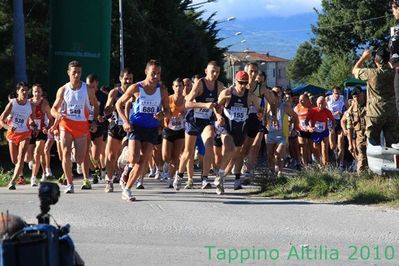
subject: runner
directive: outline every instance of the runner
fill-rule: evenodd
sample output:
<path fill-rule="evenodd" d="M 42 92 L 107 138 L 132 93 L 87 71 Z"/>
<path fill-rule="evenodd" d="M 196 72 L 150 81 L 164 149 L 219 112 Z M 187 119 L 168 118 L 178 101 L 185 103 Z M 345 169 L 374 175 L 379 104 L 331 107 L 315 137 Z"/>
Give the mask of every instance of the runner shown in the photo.
<path fill-rule="evenodd" d="M 99 82 L 98 77 L 94 74 L 89 74 L 86 78 L 86 83 L 89 88 L 95 91 L 95 93 L 99 108 L 99 114 L 97 118 L 94 117 L 94 111 L 93 106 L 90 106 L 89 122 L 97 120 L 96 126 L 97 126 L 95 131 L 90 133 L 91 140 L 91 144 L 90 151 L 87 155 L 88 158 L 85 160 L 91 160 L 92 165 L 94 169 L 93 178 L 93 183 L 97 184 L 99 179 L 101 178 L 101 169 L 105 169 L 105 165 L 101 163 L 101 156 L 105 157 L 105 142 L 104 133 L 107 129 L 108 124 L 104 117 L 104 110 L 107 99 L 107 95 L 99 90 L 98 86 Z"/>
<path fill-rule="evenodd" d="M 173 81 L 173 88 L 174 94 L 169 96 L 169 106 L 171 114 L 170 119 L 165 119 L 164 123 L 163 136 L 163 143 L 162 150 L 163 160 L 168 164 L 169 172 L 169 179 L 172 179 L 172 176 L 174 176 L 179 165 L 179 160 L 184 148 L 184 126 L 185 102 L 183 92 L 183 81 L 179 78 Z M 181 181 L 175 176 L 173 184 L 174 189 L 180 190 L 181 186 Z"/>
<path fill-rule="evenodd" d="M 247 123 L 247 127 L 246 138 L 242 148 L 243 161 L 246 156 L 246 169 L 247 175 L 245 180 L 244 178 L 244 184 L 247 184 L 249 181 L 249 177 L 253 176 L 253 171 L 256 165 L 258 156 L 262 141 L 264 137 L 264 127 L 262 124 L 262 117 L 259 117 L 258 112 L 254 106 L 249 106 L 249 117 Z M 266 80 L 267 79 L 263 80 L 264 77 L 259 77 L 257 82 L 258 70 L 258 65 L 254 63 L 247 64 L 245 69 L 249 76 L 249 81 L 248 88 L 249 92 L 259 98 L 261 107 L 264 108 L 268 102 L 271 107 L 272 114 L 275 114 L 277 100 L 275 96 L 272 91 L 266 88 Z"/>
<path fill-rule="evenodd" d="M 290 116 L 293 121 L 296 121 L 296 113 L 292 110 L 290 102 L 285 102 L 285 100 L 281 98 L 282 96 L 282 91 L 281 87 L 276 86 L 271 90 L 276 94 L 276 98 L 281 99 L 278 107 L 276 116 L 278 123 L 274 123 L 274 116 L 271 110 L 271 106 L 269 104 L 266 111 L 267 126 L 268 132 L 266 140 L 267 144 L 267 156 L 269 168 L 272 173 L 276 172 L 275 171 L 275 166 L 277 166 L 277 175 L 278 177 L 282 176 L 283 165 L 283 161 L 285 154 L 286 150 L 287 140 L 289 136 L 289 127 L 288 116 Z"/>
<path fill-rule="evenodd" d="M 241 189 L 240 174 L 241 176 L 242 159 L 240 154 L 241 148 L 244 142 L 246 130 L 246 124 L 248 117 L 248 110 L 250 106 L 254 107 L 260 117 L 262 110 L 260 107 L 259 98 L 246 89 L 249 81 L 249 75 L 244 71 L 238 71 L 235 76 L 235 85 L 222 91 L 219 96 L 218 103 L 219 105 L 223 106 L 223 114 L 216 114 L 218 124 L 224 126 L 224 129 L 221 134 L 221 138 L 223 146 L 222 153 L 222 158 L 218 175 L 215 179 L 216 193 L 219 195 L 224 194 L 224 189 L 225 169 L 231 160 L 234 165 L 235 173 L 234 172 L 235 177 L 234 190 Z"/>
<path fill-rule="evenodd" d="M 214 61 L 210 61 L 205 70 L 206 77 L 198 80 L 193 86 L 193 88 L 190 93 L 186 98 L 186 108 L 192 108 L 192 110 L 188 111 L 186 116 L 185 131 L 185 145 L 183 154 L 182 154 L 177 175 L 178 182 L 180 182 L 183 177 L 187 164 L 192 165 L 194 157 L 194 150 L 197 137 L 201 136 L 205 146 L 205 155 L 203 161 L 203 168 L 201 177 L 202 183 L 202 188 L 209 188 L 208 175 L 213 160 L 214 122 L 213 110 L 217 105 L 217 98 L 221 90 L 224 89 L 223 83 L 217 80 L 220 73 L 220 66 Z M 191 178 L 188 181 L 188 185 L 193 182 Z"/>
<path fill-rule="evenodd" d="M 329 141 L 331 150 L 333 150 L 337 161 L 339 163 L 339 167 L 342 171 L 344 168 L 344 144 L 345 138 L 342 130 L 340 121 L 341 121 L 343 113 L 346 111 L 347 107 L 346 103 L 339 87 L 334 87 L 332 90 L 332 95 L 326 97 L 327 109 L 331 111 L 334 117 L 334 124 L 333 129 L 329 137 Z"/>
<path fill-rule="evenodd" d="M 35 147 L 34 152 L 34 162 L 32 170 L 31 182 L 31 186 L 37 186 L 37 176 L 40 166 L 42 166 L 42 179 L 46 179 L 46 164 L 45 153 L 44 149 L 47 138 L 48 129 L 52 126 L 53 122 L 53 118 L 50 111 L 51 109 L 48 101 L 43 98 L 43 92 L 42 85 L 38 84 L 34 84 L 32 87 L 32 96 L 33 96 L 30 100 L 34 108 L 34 113 L 33 111 L 32 117 L 38 130 L 32 131 L 32 137 L 29 143 L 33 143 Z M 48 123 L 45 123 L 45 117 L 48 117 Z"/>
<path fill-rule="evenodd" d="M 56 99 L 50 113 L 59 121 L 59 129 L 62 153 L 62 166 L 64 174 L 67 180 L 67 184 L 64 191 L 66 193 L 74 193 L 74 189 L 71 157 L 72 145 L 74 145 L 75 151 L 75 159 L 77 164 L 83 163 L 88 149 L 89 133 L 88 113 L 90 104 L 94 106 L 94 117 L 98 116 L 98 106 L 94 91 L 88 88 L 85 83 L 80 80 L 81 76 L 82 68 L 81 64 L 77 61 L 71 61 L 68 65 L 68 70 L 69 82 L 58 89 Z M 83 184 L 82 189 L 90 189 L 91 187 L 88 177 L 88 169 L 83 168 Z M 61 107 L 65 102 L 65 112 Z"/>
<path fill-rule="evenodd" d="M 332 129 L 332 125 L 334 118 L 332 114 L 326 107 L 326 102 L 324 97 L 320 96 L 317 100 L 317 107 L 310 110 L 306 123 L 309 124 L 308 130 L 312 133 L 313 148 L 315 155 L 317 161 L 322 163 L 325 167 L 329 161 L 328 157 L 328 153 L 329 143 L 328 141 L 330 132 Z M 320 154 L 321 156 L 321 162 L 320 159 Z"/>
<path fill-rule="evenodd" d="M 28 99 L 28 85 L 24 82 L 19 82 L 16 86 L 17 97 L 10 100 L 0 117 L 0 123 L 3 128 L 7 130 L 7 135 L 6 135 L 9 145 L 9 150 L 12 163 L 15 165 L 13 176 L 8 186 L 8 190 L 15 190 L 17 177 L 21 177 L 17 184 L 25 184 L 25 180 L 23 176 L 23 170 L 25 154 L 27 150 L 32 133 L 30 127 L 27 125 L 33 126 L 35 125 L 31 116 L 34 108 Z"/>
<path fill-rule="evenodd" d="M 170 118 L 168 91 L 160 84 L 161 76 L 161 66 L 159 62 L 155 60 L 150 60 L 147 64 L 145 69 L 146 79 L 130 86 L 127 90 L 117 102 L 116 107 L 119 115 L 123 122 L 123 128 L 128 134 L 129 141 L 128 145 L 129 149 L 128 160 L 133 166 L 133 168 L 129 175 L 129 178 L 122 192 L 122 199 L 134 202 L 135 198 L 132 194 L 131 188 L 142 173 L 143 169 L 148 165 L 154 145 L 157 143 L 158 131 L 160 124 L 159 120 L 162 112 L 166 119 Z M 134 98 L 133 108 L 129 118 L 126 116 L 124 106 L 131 98 Z M 163 108 L 161 113 L 161 104 Z"/>
<path fill-rule="evenodd" d="M 311 134 L 308 130 L 308 126 L 306 123 L 308 115 L 311 105 L 309 98 L 306 94 L 302 94 L 299 98 L 299 102 L 294 109 L 298 117 L 299 122 L 297 128 L 299 132 L 299 136 L 298 138 L 301 158 L 302 164 L 305 165 L 311 163 L 312 145 Z"/>
<path fill-rule="evenodd" d="M 122 141 L 126 134 L 123 128 L 123 121 L 119 116 L 115 108 L 115 104 L 118 99 L 121 98 L 124 93 L 127 89 L 133 82 L 133 74 L 129 68 L 125 68 L 120 72 L 119 79 L 121 83 L 119 88 L 117 87 L 110 91 L 104 111 L 105 118 L 111 118 L 108 131 L 108 137 L 106 145 L 106 177 L 105 175 L 106 183 L 105 192 L 113 192 L 114 172 L 115 172 L 117 160 L 122 150 Z"/>

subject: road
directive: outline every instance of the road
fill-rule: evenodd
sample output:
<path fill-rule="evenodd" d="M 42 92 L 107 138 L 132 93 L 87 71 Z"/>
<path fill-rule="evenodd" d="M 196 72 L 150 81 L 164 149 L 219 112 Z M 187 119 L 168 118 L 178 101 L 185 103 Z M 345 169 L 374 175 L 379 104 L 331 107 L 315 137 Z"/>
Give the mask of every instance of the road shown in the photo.
<path fill-rule="evenodd" d="M 399 211 L 365 206 L 324 204 L 295 200 L 279 200 L 267 199 L 250 196 L 248 189 L 237 192 L 232 190 L 232 180 L 228 181 L 226 194 L 218 197 L 213 190 L 183 190 L 178 192 L 165 188 L 164 184 L 156 180 L 150 180 L 145 183 L 146 190 L 134 191 L 138 201 L 130 203 L 121 200 L 119 188 L 113 193 L 103 193 L 104 184 L 94 185 L 92 190 L 88 191 L 77 190 L 73 195 L 62 194 L 58 203 L 52 207 L 50 212 L 59 224 L 71 223 L 71 235 L 79 252 L 88 265 L 104 266 L 113 265 L 263 265 L 399 265 Z M 33 223 L 39 211 L 39 202 L 36 189 L 29 186 L 19 186 L 15 192 L 0 188 L 0 210 L 5 211 L 7 209 Z"/>

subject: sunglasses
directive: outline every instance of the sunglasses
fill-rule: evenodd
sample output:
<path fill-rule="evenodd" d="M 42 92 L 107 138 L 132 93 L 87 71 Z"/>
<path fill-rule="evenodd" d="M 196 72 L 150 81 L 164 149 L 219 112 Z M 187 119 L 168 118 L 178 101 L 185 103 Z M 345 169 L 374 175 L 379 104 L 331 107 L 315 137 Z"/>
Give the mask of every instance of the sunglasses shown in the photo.
<path fill-rule="evenodd" d="M 246 85 L 249 83 L 246 81 L 236 81 L 241 85 Z"/>

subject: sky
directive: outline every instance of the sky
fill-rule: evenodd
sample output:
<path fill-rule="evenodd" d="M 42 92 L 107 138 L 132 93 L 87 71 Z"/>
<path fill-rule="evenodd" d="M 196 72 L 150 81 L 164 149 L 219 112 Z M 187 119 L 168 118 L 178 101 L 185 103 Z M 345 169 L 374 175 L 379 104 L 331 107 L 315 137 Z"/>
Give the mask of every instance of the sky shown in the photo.
<path fill-rule="evenodd" d="M 217 12 L 215 18 L 219 22 L 219 37 L 226 38 L 217 45 L 223 47 L 232 45 L 229 50 L 234 51 L 239 51 L 250 50 L 264 53 L 268 52 L 272 55 L 282 57 L 287 59 L 291 59 L 295 56 L 298 46 L 305 41 L 309 40 L 314 36 L 311 31 L 311 25 L 317 23 L 317 16 L 314 8 L 321 10 L 321 0 L 219 0 L 215 3 L 208 3 L 203 5 L 199 10 L 205 10 L 204 19 L 210 16 L 213 12 Z M 231 21 L 225 22 L 228 17 L 235 17 L 236 19 Z M 202 0 L 193 0 L 194 3 L 205 2 Z M 238 32 L 242 33 L 239 35 L 234 35 Z"/>

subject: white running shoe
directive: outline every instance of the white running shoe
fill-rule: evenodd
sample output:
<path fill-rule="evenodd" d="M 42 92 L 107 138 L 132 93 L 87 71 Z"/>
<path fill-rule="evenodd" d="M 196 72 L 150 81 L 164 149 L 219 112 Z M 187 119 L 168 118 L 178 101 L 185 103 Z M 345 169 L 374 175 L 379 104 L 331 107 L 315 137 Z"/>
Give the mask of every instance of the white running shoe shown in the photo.
<path fill-rule="evenodd" d="M 72 184 L 68 184 L 65 186 L 64 193 L 66 194 L 70 194 L 74 193 L 74 185 Z"/>
<path fill-rule="evenodd" d="M 124 189 L 122 192 L 122 199 L 124 200 L 131 201 L 135 201 L 135 197 L 133 195 L 131 190 L 129 189 Z"/>
<path fill-rule="evenodd" d="M 201 188 L 204 189 L 208 189 L 212 187 L 210 182 L 208 182 L 208 179 L 204 179 L 202 180 L 202 184 Z"/>
<path fill-rule="evenodd" d="M 82 169 L 81 164 L 77 164 L 77 166 L 76 170 L 79 175 L 82 175 L 83 173 Z"/>
<path fill-rule="evenodd" d="M 47 176 L 43 175 L 42 176 L 40 180 L 40 182 L 47 182 L 48 180 Z"/>
<path fill-rule="evenodd" d="M 173 184 L 174 189 L 178 191 L 181 189 L 182 181 L 183 180 L 179 177 L 177 175 L 174 179 Z"/>
<path fill-rule="evenodd" d="M 32 187 L 36 187 L 37 185 L 37 178 L 35 177 L 31 177 L 30 182 L 30 183 Z"/>
<path fill-rule="evenodd" d="M 225 194 L 224 193 L 224 178 L 222 177 L 216 177 L 214 183 L 216 187 L 216 194 L 221 195 Z"/>
<path fill-rule="evenodd" d="M 399 143 L 394 143 L 390 146 L 395 149 L 399 149 Z"/>

